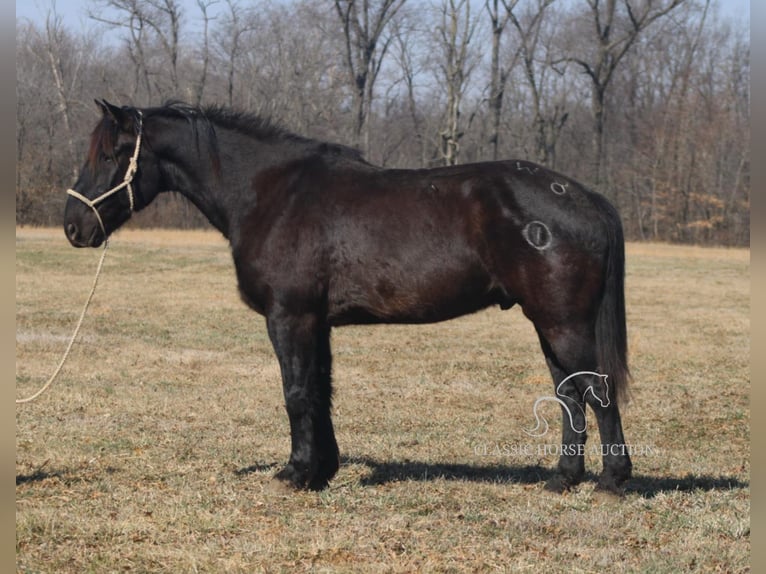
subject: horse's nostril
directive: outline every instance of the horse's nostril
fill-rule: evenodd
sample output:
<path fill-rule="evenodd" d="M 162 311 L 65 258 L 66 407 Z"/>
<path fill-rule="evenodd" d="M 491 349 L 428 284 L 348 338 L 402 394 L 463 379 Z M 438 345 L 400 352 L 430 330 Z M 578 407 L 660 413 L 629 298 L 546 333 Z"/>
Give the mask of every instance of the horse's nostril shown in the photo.
<path fill-rule="evenodd" d="M 72 240 L 76 239 L 78 233 L 78 229 L 76 225 L 73 223 L 69 223 L 66 227 L 66 231 L 68 238 Z"/>

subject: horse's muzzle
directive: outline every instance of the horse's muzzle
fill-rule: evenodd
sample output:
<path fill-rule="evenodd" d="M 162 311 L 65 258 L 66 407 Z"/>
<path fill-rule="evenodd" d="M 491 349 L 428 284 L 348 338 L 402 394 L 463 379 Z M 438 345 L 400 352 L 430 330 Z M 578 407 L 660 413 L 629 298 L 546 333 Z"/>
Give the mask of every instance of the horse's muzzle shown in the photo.
<path fill-rule="evenodd" d="M 89 234 L 88 232 L 83 233 L 79 226 L 73 222 L 65 224 L 65 233 L 71 245 L 78 248 L 87 247 L 98 247 L 102 244 L 104 239 L 103 234 L 99 228 L 95 226 L 93 226 Z"/>

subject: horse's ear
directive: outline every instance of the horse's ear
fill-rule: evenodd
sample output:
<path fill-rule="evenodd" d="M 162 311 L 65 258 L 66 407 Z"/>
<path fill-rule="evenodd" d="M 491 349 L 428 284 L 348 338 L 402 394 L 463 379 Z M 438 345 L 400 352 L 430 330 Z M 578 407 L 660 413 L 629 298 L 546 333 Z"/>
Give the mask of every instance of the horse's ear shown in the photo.
<path fill-rule="evenodd" d="M 102 113 L 103 115 L 107 115 L 108 113 L 108 109 L 104 100 L 102 100 L 94 99 L 94 102 Z"/>
<path fill-rule="evenodd" d="M 112 104 L 103 99 L 101 100 L 95 100 L 95 102 L 105 117 L 109 117 L 117 123 L 120 123 L 120 119 L 123 114 L 123 110 L 119 107 Z"/>
<path fill-rule="evenodd" d="M 131 108 L 123 107 L 119 107 L 109 103 L 105 100 L 96 100 L 96 103 L 101 110 L 104 116 L 109 118 L 116 123 L 122 131 L 133 133 L 135 130 L 135 124 L 136 114 Z"/>

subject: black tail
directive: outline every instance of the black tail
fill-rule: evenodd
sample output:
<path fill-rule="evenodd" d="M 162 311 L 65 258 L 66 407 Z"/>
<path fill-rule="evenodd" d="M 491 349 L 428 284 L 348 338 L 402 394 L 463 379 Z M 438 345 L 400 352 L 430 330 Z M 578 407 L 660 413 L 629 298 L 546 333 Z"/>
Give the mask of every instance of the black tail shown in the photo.
<path fill-rule="evenodd" d="M 606 256 L 606 271 L 604 289 L 596 321 L 596 339 L 597 355 L 600 372 L 607 374 L 614 390 L 618 404 L 628 402 L 628 386 L 631 376 L 629 371 L 627 355 L 627 334 L 624 289 L 625 265 L 624 237 L 620 216 L 611 204 L 604 200 L 608 233 L 608 250 Z"/>

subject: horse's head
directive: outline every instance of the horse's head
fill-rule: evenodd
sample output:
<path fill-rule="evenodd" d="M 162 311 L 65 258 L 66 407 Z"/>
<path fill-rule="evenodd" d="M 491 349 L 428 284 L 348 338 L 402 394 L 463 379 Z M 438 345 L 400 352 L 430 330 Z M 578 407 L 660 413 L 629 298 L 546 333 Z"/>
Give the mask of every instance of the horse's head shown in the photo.
<path fill-rule="evenodd" d="M 67 191 L 69 195 L 65 208 L 64 227 L 66 235 L 72 245 L 78 247 L 96 247 L 102 244 L 109 235 L 127 221 L 133 212 L 146 206 L 158 192 L 159 173 L 157 163 L 145 142 L 143 115 L 138 109 L 127 107 L 117 107 L 103 101 L 97 103 L 103 114 L 92 135 L 88 155 L 80 175 L 73 188 Z"/>

